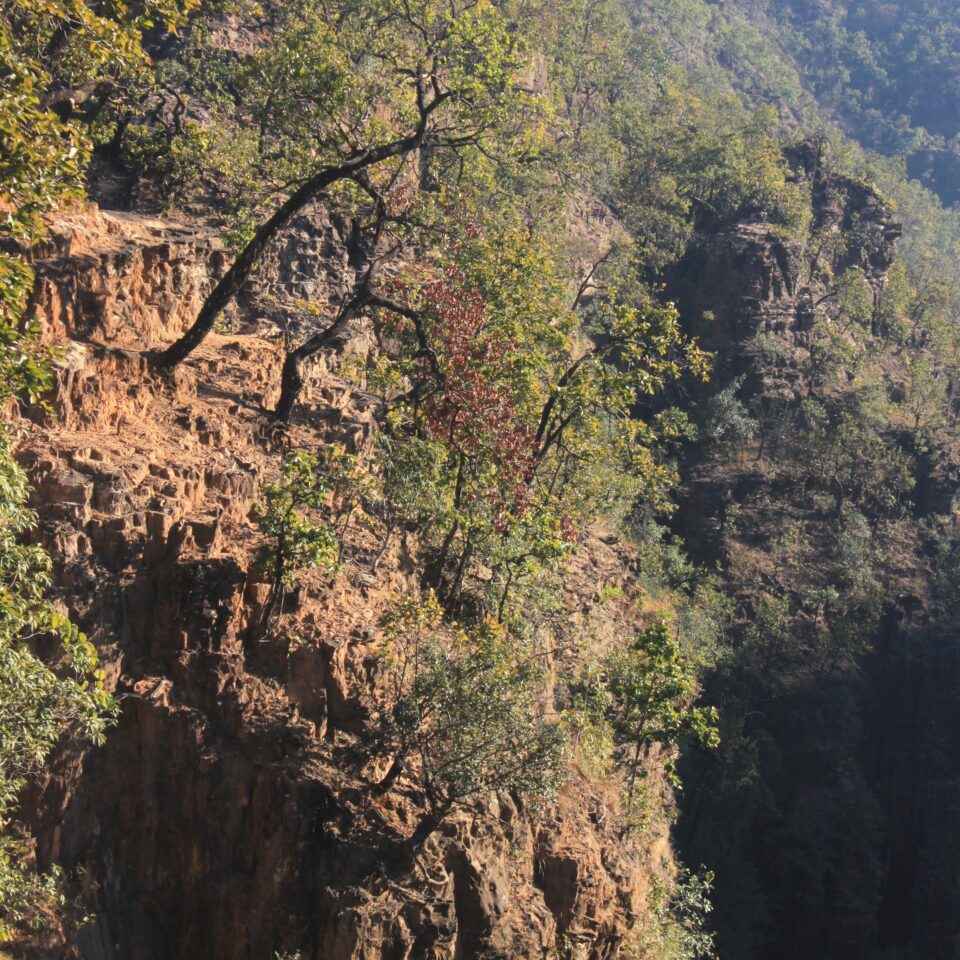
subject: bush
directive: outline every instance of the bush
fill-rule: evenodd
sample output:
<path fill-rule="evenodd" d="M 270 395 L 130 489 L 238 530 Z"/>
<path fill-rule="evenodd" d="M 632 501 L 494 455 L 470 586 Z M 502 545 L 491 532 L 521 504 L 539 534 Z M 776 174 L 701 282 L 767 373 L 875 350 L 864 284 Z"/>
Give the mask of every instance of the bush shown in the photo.
<path fill-rule="evenodd" d="M 613 746 L 613 763 L 627 775 L 626 800 L 629 808 L 634 803 L 645 747 L 655 743 L 674 748 L 683 736 L 690 736 L 705 746 L 714 747 L 719 742 L 716 710 L 711 707 L 697 707 L 692 705 L 699 691 L 695 663 L 683 655 L 668 625 L 662 622 L 636 634 L 631 642 L 616 649 L 597 669 L 589 670 L 582 679 L 572 719 L 575 725 L 588 733 L 590 742 L 604 742 L 597 726 L 605 726 Z"/>
<path fill-rule="evenodd" d="M 106 728 L 115 716 L 116 704 L 103 688 L 95 650 L 82 633 L 46 598 L 52 564 L 49 555 L 40 547 L 22 545 L 21 537 L 36 526 L 36 516 L 25 507 L 29 489 L 25 473 L 13 458 L 8 436 L 0 427 L 0 943 L 9 937 L 15 925 L 38 918 L 46 906 L 56 903 L 57 875 L 37 876 L 22 869 L 26 853 L 10 829 L 20 790 L 28 777 L 38 772 L 65 730 L 78 729 L 93 742 L 101 743 Z M 42 660 L 37 657 L 30 641 L 38 636 L 56 640 L 55 656 Z"/>
<path fill-rule="evenodd" d="M 316 523 L 302 511 L 321 508 L 331 484 L 320 471 L 317 456 L 301 452 L 292 452 L 283 459 L 280 480 L 265 486 L 262 501 L 255 506 L 253 516 L 264 538 L 257 554 L 256 565 L 270 580 L 271 588 L 263 618 L 263 626 L 267 626 L 281 605 L 284 591 L 295 584 L 301 571 L 317 567 L 327 570 L 335 570 L 338 551 L 338 540 L 334 529 L 327 523 Z"/>
<path fill-rule="evenodd" d="M 654 877 L 650 897 L 650 911 L 643 924 L 639 941 L 633 945 L 627 956 L 655 960 L 708 960 L 715 957 L 714 937 L 709 928 L 708 918 L 712 910 L 711 896 L 713 885 L 713 875 L 709 873 L 697 875 L 682 867 L 667 882 Z"/>
<path fill-rule="evenodd" d="M 422 600 L 398 600 L 384 622 L 385 638 L 382 656 L 389 693 L 370 738 L 374 753 L 395 758 L 379 788 L 388 790 L 402 772 L 407 772 L 423 790 L 431 810 L 423 826 L 431 829 L 454 807 L 494 791 L 510 791 L 529 798 L 547 799 L 554 795 L 562 779 L 566 740 L 562 727 L 543 709 L 544 671 L 538 658 L 526 649 L 518 650 L 502 628 L 490 621 L 470 630 L 441 624 L 441 607 L 432 593 Z"/>
<path fill-rule="evenodd" d="M 702 432 L 706 439 L 720 446 L 735 448 L 741 448 L 754 439 L 758 428 L 743 403 L 738 399 L 737 394 L 744 382 L 741 376 L 711 398 L 707 404 L 706 418 Z"/>

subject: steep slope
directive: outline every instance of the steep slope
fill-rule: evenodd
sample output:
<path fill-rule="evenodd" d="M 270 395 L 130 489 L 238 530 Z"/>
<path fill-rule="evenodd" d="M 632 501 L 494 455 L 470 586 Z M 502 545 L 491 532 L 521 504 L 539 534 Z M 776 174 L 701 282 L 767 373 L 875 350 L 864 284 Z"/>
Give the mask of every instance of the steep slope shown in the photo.
<path fill-rule="evenodd" d="M 957 87 L 956 53 L 960 28 L 956 6 L 947 0 L 902 3 L 872 0 L 855 4 L 846 0 L 727 0 L 717 3 L 706 0 L 638 0 L 632 5 L 638 20 L 650 26 L 710 95 L 725 90 L 754 107 L 774 105 L 786 129 L 839 129 L 851 143 L 892 161 L 894 179 L 903 179 L 904 170 L 935 193 L 948 207 L 958 201 L 958 170 L 956 97 Z"/>
<path fill-rule="evenodd" d="M 718 952 L 726 960 L 953 957 L 957 940 L 956 613 L 960 463 L 960 299 L 955 282 L 958 220 L 892 162 L 863 150 L 951 153 L 945 130 L 930 139 L 912 78 L 877 69 L 876 57 L 928 53 L 917 17 L 895 32 L 888 7 L 774 2 L 667 0 L 535 3 L 518 22 L 513 3 L 296 2 L 203 9 L 178 36 L 145 38 L 156 61 L 128 92 L 113 74 L 67 94 L 71 63 L 51 36 L 49 129 L 90 139 L 87 194 L 122 210 L 54 216 L 45 242 L 4 246 L 38 272 L 30 307 L 48 342 L 62 346 L 48 413 L 26 403 L 12 414 L 55 576 L 53 596 L 97 644 L 122 717 L 102 750 L 69 740 L 19 804 L 38 867 L 66 870 L 63 916 L 15 945 L 25 957 L 551 958 L 686 960 L 715 955 L 705 920 L 714 883 Z M 431 661 L 456 668 L 476 652 L 514 657 L 494 679 L 536 676 L 535 692 L 507 757 L 512 789 L 488 790 L 489 770 L 466 769 L 460 801 L 444 804 L 408 731 L 458 742 L 430 711 L 447 703 L 449 677 L 397 706 L 407 665 L 392 626 L 399 599 L 444 603 Z M 290 455 L 316 455 L 326 484 L 311 504 L 315 568 L 283 581 L 284 536 L 266 554 L 262 507 Z M 515 761 L 543 722 L 564 742 L 561 795 L 530 789 Z M 203 326 L 178 365 L 159 354 L 201 315 Z M 497 737 L 499 713 L 480 701 L 479 753 Z M 953 11 L 925 4 L 950 49 Z M 354 165 L 387 142 L 387 162 L 359 176 Z M 283 367 L 298 403 L 275 414 Z M 670 837 L 679 751 L 681 819 Z M 700 355 L 678 324 L 714 357 L 709 381 Z M 949 201 L 949 170 L 935 184 Z M 225 295 L 204 300 L 226 275 Z"/>
<path fill-rule="evenodd" d="M 724 958 L 950 957 L 958 934 L 956 890 L 947 867 L 960 849 L 953 813 L 959 798 L 951 774 L 959 757 L 954 708 L 956 638 L 952 596 L 937 568 L 936 541 L 953 522 L 960 469 L 953 435 L 896 423 L 884 398 L 910 389 L 901 348 L 886 342 L 880 318 L 901 226 L 873 191 L 854 181 L 821 175 L 811 153 L 794 155 L 799 174 L 810 179 L 814 218 L 806 241 L 785 241 L 761 222 L 742 222 L 696 241 L 678 270 L 673 286 L 690 327 L 718 353 L 718 370 L 700 409 L 706 439 L 685 460 L 685 493 L 675 523 L 695 558 L 717 568 L 737 603 L 735 645 L 709 685 L 709 695 L 721 702 L 723 743 L 717 756 L 691 758 L 679 835 L 685 857 L 716 870 L 718 947 Z M 844 276 L 863 286 L 865 310 L 853 321 L 840 304 Z M 830 232 L 847 234 L 851 241 L 831 248 L 817 239 Z"/>
<path fill-rule="evenodd" d="M 953 3 L 931 0 L 908 4 L 877 1 L 857 5 L 804 0 L 782 0 L 769 4 L 770 34 L 786 30 L 800 42 L 784 48 L 818 100 L 839 118 L 851 135 L 865 146 L 888 155 L 906 156 L 910 175 L 923 181 L 949 205 L 960 199 L 960 159 L 955 142 L 960 118 L 957 109 L 958 78 L 955 53 L 960 39 L 960 18 Z M 742 8 L 742 16 L 757 17 L 755 4 L 733 4 Z"/>
<path fill-rule="evenodd" d="M 71 894 L 95 917 L 41 955 L 133 960 L 179 956 L 260 960 L 284 951 L 314 958 L 449 957 L 614 957 L 651 909 L 651 885 L 671 856 L 662 824 L 633 839 L 620 833 L 617 791 L 574 775 L 556 807 L 528 811 L 505 794 L 451 817 L 424 847 L 407 841 L 423 810 L 415 790 L 382 796 L 369 786 L 374 772 L 356 753 L 353 738 L 378 697 L 379 618 L 393 595 L 410 586 L 417 573 L 402 539 L 371 575 L 379 543 L 360 525 L 349 535 L 347 569 L 332 582 L 316 573 L 300 583 L 279 631 L 266 642 L 252 632 L 267 594 L 253 567 L 250 510 L 275 465 L 277 441 L 307 449 L 337 441 L 362 455 L 376 427 L 369 398 L 327 368 L 318 368 L 302 411 L 285 435 L 266 430 L 260 407 L 276 388 L 277 347 L 252 335 L 215 337 L 209 351 L 167 383 L 152 376 L 135 347 L 172 338 L 188 320 L 218 258 L 206 232 L 171 222 L 94 212 L 62 221 L 38 261 L 37 305 L 48 333 L 67 345 L 54 397 L 59 419 L 34 429 L 22 452 L 35 486 L 44 539 L 56 560 L 56 596 L 97 644 L 123 713 L 103 750 L 70 749 L 28 798 L 39 866 L 62 865 Z M 630 554 L 593 539 L 567 582 L 576 617 L 601 643 L 637 591 L 628 581 Z M 349 352 L 371 350 L 372 340 L 352 336 Z M 624 596 L 598 604 L 599 584 Z M 333 229 L 319 221 L 302 242 Z M 263 287 L 283 283 L 268 271 Z"/>

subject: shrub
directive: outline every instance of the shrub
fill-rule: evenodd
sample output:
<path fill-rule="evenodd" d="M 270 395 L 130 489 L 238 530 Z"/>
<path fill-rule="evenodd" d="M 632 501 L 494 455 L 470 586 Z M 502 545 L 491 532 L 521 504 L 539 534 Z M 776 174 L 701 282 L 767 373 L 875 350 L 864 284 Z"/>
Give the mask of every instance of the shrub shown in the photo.
<path fill-rule="evenodd" d="M 332 571 L 335 567 L 338 550 L 337 534 L 328 523 L 315 523 L 303 510 L 315 510 L 322 506 L 331 483 L 320 471 L 317 456 L 298 451 L 288 454 L 284 459 L 279 480 L 265 486 L 262 501 L 254 507 L 254 519 L 264 539 L 257 554 L 257 567 L 270 579 L 271 587 L 262 622 L 265 628 L 281 605 L 284 591 L 295 584 L 301 571 L 317 567 Z"/>
<path fill-rule="evenodd" d="M 39 918 L 45 906 L 54 903 L 57 891 L 56 873 L 42 878 L 23 870 L 24 850 L 10 828 L 20 790 L 28 777 L 39 771 L 65 729 L 78 729 L 94 743 L 101 742 L 106 728 L 115 715 L 116 704 L 103 688 L 95 650 L 88 640 L 45 596 L 50 584 L 51 557 L 40 547 L 22 545 L 21 537 L 36 526 L 35 515 L 25 507 L 29 489 L 24 472 L 13 458 L 7 434 L 0 427 L 0 943 L 7 938 L 18 923 Z M 39 637 L 56 640 L 54 656 L 40 660 L 31 641 Z"/>
<path fill-rule="evenodd" d="M 562 727 L 543 709 L 544 671 L 538 658 L 526 649 L 518 650 L 504 631 L 490 620 L 471 630 L 443 625 L 438 600 L 431 594 L 422 600 L 400 599 L 384 621 L 385 639 L 382 655 L 388 687 L 388 696 L 370 738 L 375 752 L 395 759 L 379 788 L 387 791 L 404 770 L 409 773 L 423 790 L 431 810 L 422 827 L 432 829 L 453 807 L 494 791 L 511 791 L 530 798 L 550 798 L 561 783 L 566 740 Z"/>
<path fill-rule="evenodd" d="M 627 956 L 652 960 L 709 960 L 716 955 L 713 936 L 709 928 L 709 915 L 712 911 L 711 895 L 713 886 L 713 874 L 695 874 L 682 867 L 666 881 L 654 877 L 649 900 L 650 911 L 644 921 L 638 942 L 632 945 Z"/>
<path fill-rule="evenodd" d="M 631 641 L 615 650 L 598 668 L 588 669 L 582 677 L 571 718 L 573 724 L 588 734 L 590 742 L 603 742 L 603 736 L 597 730 L 605 727 L 612 745 L 613 764 L 625 772 L 627 778 L 626 799 L 628 807 L 633 808 L 645 747 L 655 743 L 674 748 L 683 736 L 690 736 L 705 746 L 713 747 L 719 743 L 716 710 L 711 707 L 697 707 L 692 704 L 698 693 L 696 664 L 683 654 L 668 625 L 662 622 L 636 634 Z"/>

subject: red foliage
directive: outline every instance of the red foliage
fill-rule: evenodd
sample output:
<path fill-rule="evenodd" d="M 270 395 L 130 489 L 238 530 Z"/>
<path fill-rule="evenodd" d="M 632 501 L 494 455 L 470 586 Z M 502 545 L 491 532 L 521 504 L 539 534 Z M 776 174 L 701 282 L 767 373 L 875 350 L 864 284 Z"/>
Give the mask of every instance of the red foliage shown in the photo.
<path fill-rule="evenodd" d="M 428 306 L 436 352 L 444 373 L 443 389 L 433 397 L 426 410 L 427 423 L 434 437 L 447 443 L 468 458 L 489 458 L 495 465 L 501 488 L 499 502 L 494 505 L 497 526 L 505 529 L 510 515 L 521 517 L 526 509 L 529 486 L 528 482 L 534 463 L 535 449 L 534 432 L 519 421 L 507 379 L 509 359 L 518 347 L 511 339 L 486 334 L 487 304 L 478 291 L 467 287 L 464 276 L 455 268 L 448 268 L 443 277 L 428 284 L 423 291 Z"/>

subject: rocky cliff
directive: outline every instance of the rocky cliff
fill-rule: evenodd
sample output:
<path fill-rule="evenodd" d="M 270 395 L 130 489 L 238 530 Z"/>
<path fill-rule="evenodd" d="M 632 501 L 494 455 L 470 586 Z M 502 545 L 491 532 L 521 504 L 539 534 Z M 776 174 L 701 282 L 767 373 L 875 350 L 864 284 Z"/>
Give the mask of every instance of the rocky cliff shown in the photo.
<path fill-rule="evenodd" d="M 282 351 L 276 321 L 293 315 L 300 300 L 342 294 L 351 272 L 349 225 L 303 217 L 201 352 L 171 378 L 155 375 L 143 353 L 173 339 L 190 321 L 226 258 L 217 241 L 197 224 L 91 210 L 61 218 L 34 259 L 38 278 L 32 306 L 48 338 L 62 345 L 50 416 L 28 423 L 22 454 L 34 484 L 43 542 L 56 560 L 56 597 L 95 642 L 123 712 L 104 749 L 64 747 L 47 777 L 25 797 L 39 867 L 62 866 L 71 904 L 62 927 L 17 946 L 23 957 L 156 960 L 172 957 L 237 958 L 566 958 L 594 960 L 626 956 L 654 913 L 673 860 L 667 822 L 625 835 L 617 791 L 574 768 L 558 804 L 532 810 L 503 794 L 455 813 L 424 843 L 414 842 L 424 800 L 410 785 L 384 795 L 370 786 L 385 773 L 365 759 L 356 740 L 380 697 L 380 620 L 392 597 L 413 587 L 418 573 L 416 536 L 398 536 L 381 559 L 381 540 L 362 523 L 349 528 L 342 573 L 307 575 L 287 599 L 280 627 L 265 638 L 255 629 L 269 591 L 255 567 L 251 510 L 284 449 L 339 444 L 363 460 L 379 428 L 378 400 L 355 385 L 348 371 L 377 354 L 372 328 L 361 318 L 312 370 L 300 409 L 282 432 L 263 414 L 274 402 Z M 887 426 L 888 456 L 913 456 L 914 476 L 895 506 L 878 506 L 853 482 L 838 510 L 835 489 L 818 474 L 807 411 L 811 399 L 842 414 L 857 405 L 853 368 L 817 382 L 810 359 L 848 329 L 833 303 L 845 275 L 860 278 L 878 316 L 900 227 L 874 191 L 844 177 L 820 181 L 801 156 L 795 171 L 809 179 L 812 217 L 807 235 L 794 237 L 758 218 L 699 233 L 670 281 L 687 329 L 716 354 L 713 381 L 687 407 L 703 428 L 681 463 L 684 482 L 674 526 L 698 562 L 712 567 L 736 605 L 729 654 L 721 660 L 708 692 L 724 706 L 722 753 L 689 757 L 679 836 L 686 860 L 716 870 L 720 947 L 729 957 L 864 958 L 921 944 L 931 957 L 952 956 L 958 903 L 950 878 L 957 838 L 944 814 L 955 807 L 957 650 L 951 565 L 923 531 L 950 525 L 960 468 L 948 444 L 917 449 L 908 429 Z M 641 560 L 615 537 L 596 530 L 569 564 L 564 586 L 573 627 L 603 645 L 643 597 Z M 718 438 L 711 419 L 725 390 L 754 423 L 736 448 Z M 904 389 L 899 358 L 873 350 L 890 392 Z M 670 808 L 659 756 L 651 754 L 647 780 Z M 848 507 L 872 526 L 872 544 L 850 555 L 864 529 Z"/>
<path fill-rule="evenodd" d="M 712 694 L 724 703 L 724 743 L 719 756 L 692 759 L 679 833 L 684 856 L 716 868 L 720 955 L 801 960 L 817 958 L 953 957 L 960 939 L 956 882 L 947 862 L 955 862 L 959 839 L 950 817 L 959 796 L 949 772 L 960 760 L 955 704 L 958 647 L 950 576 L 938 564 L 934 531 L 951 527 L 960 489 L 957 450 L 943 438 L 918 451 L 915 433 L 876 404 L 902 393 L 906 380 L 900 348 L 885 346 L 881 310 L 901 225 L 872 189 L 843 177 L 817 178 L 810 166 L 797 166 L 810 181 L 813 216 L 808 234 L 788 239 L 761 220 L 749 220 L 701 236 L 678 269 L 673 286 L 689 328 L 716 352 L 716 376 L 699 400 L 708 436 L 686 456 L 684 494 L 675 524 L 696 558 L 714 568 L 737 604 L 733 631 L 735 651 L 710 682 Z M 863 320 L 852 327 L 836 304 L 838 284 L 845 275 L 865 285 Z M 721 411 L 739 434 L 729 443 L 709 419 Z M 853 423 L 867 421 L 882 432 L 883 446 Z M 874 482 L 899 491 L 887 501 L 867 487 Z M 831 349 L 835 373 L 819 374 Z M 912 475 L 890 480 L 901 467 Z"/>
<path fill-rule="evenodd" d="M 153 377 L 141 353 L 180 334 L 224 260 L 215 242 L 195 225 L 92 211 L 61 219 L 36 260 L 35 310 L 48 336 L 64 346 L 53 401 L 57 416 L 31 426 L 22 451 L 34 484 L 43 541 L 55 559 L 55 595 L 95 643 L 123 712 L 104 749 L 66 748 L 25 802 L 40 867 L 62 866 L 76 910 L 90 921 L 20 946 L 20 955 L 105 960 L 169 960 L 174 957 L 268 960 L 281 952 L 319 960 L 403 958 L 614 958 L 647 912 L 651 880 L 669 867 L 670 850 L 663 823 L 631 837 L 618 828 L 616 792 L 574 772 L 557 805 L 531 811 L 504 794 L 450 817 L 424 845 L 410 844 L 421 802 L 411 790 L 377 795 L 352 739 L 377 696 L 378 622 L 389 597 L 414 578 L 409 544 L 400 538 L 372 576 L 377 546 L 368 530 L 356 525 L 347 538 L 345 570 L 334 579 L 307 575 L 287 602 L 281 628 L 265 642 L 250 629 L 268 593 L 253 568 L 250 510 L 282 447 L 312 449 L 333 440 L 362 456 L 376 427 L 374 400 L 337 375 L 336 363 L 318 364 L 290 430 L 274 432 L 262 410 L 273 398 L 282 348 L 257 334 L 256 316 L 279 298 L 301 296 L 299 257 L 316 264 L 344 247 L 333 223 L 304 223 L 251 290 L 241 331 L 212 336 L 202 352 L 170 380 Z M 628 575 L 634 558 L 594 537 L 573 564 L 568 580 L 573 614 L 602 638 L 618 603 L 629 604 L 637 592 Z M 358 328 L 337 357 L 366 356 L 373 342 Z M 603 587 L 622 589 L 622 599 L 599 603 Z"/>

